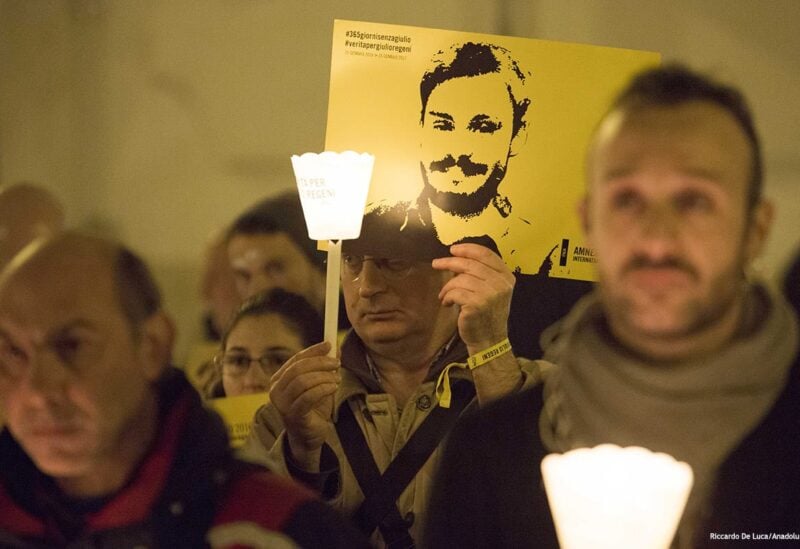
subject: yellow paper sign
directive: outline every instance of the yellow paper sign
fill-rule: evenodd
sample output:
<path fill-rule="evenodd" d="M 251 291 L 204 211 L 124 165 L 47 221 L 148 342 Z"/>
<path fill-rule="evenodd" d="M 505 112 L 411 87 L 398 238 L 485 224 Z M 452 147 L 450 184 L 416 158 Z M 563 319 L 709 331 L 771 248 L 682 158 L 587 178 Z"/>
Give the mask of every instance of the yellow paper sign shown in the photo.
<path fill-rule="evenodd" d="M 376 155 L 367 210 L 400 216 L 395 224 L 398 231 L 414 225 L 432 228 L 441 243 L 448 245 L 466 238 L 493 243 L 509 267 L 517 272 L 583 280 L 594 280 L 594 252 L 584 243 L 576 208 L 584 187 L 584 156 L 593 130 L 613 97 L 634 72 L 661 62 L 657 53 L 511 37 L 342 20 L 334 23 L 326 150 L 367 152 Z"/>
<path fill-rule="evenodd" d="M 212 399 L 207 402 L 222 418 L 228 429 L 231 446 L 237 448 L 244 444 L 251 430 L 255 413 L 262 406 L 269 402 L 268 393 L 259 393 L 247 395 Z"/>

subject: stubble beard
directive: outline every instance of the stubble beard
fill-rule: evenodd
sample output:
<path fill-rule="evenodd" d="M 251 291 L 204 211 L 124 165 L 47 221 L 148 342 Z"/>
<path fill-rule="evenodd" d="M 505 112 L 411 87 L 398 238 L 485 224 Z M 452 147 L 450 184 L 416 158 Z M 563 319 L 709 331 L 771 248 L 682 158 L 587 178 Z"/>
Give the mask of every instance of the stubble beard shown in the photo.
<path fill-rule="evenodd" d="M 659 296 L 630 296 L 624 291 L 609 292 L 601 279 L 598 284 L 611 331 L 618 339 L 646 346 L 654 345 L 677 350 L 687 341 L 701 339 L 734 315 L 740 315 L 745 289 L 743 274 L 743 261 L 740 257 L 730 268 L 709 281 L 705 295 L 691 295 L 680 301 L 659 303 Z"/>

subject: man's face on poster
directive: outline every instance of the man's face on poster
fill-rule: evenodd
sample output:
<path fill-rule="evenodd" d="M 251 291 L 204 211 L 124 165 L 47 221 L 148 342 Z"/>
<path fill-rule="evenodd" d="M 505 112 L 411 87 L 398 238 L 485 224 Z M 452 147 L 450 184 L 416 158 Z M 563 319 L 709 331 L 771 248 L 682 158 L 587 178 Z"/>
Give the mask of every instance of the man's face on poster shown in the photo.
<path fill-rule="evenodd" d="M 421 146 L 421 162 L 426 190 L 432 202 L 444 210 L 466 218 L 481 212 L 497 194 L 497 187 L 504 176 L 511 148 L 514 117 L 512 101 L 505 83 L 499 74 L 488 74 L 453 78 L 437 85 L 430 94 L 424 113 Z"/>

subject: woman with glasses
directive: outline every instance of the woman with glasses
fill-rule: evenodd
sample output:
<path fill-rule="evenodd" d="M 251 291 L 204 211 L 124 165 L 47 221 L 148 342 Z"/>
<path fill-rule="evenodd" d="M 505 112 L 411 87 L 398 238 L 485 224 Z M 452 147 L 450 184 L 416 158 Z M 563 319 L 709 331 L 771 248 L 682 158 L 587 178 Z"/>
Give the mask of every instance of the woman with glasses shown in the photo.
<path fill-rule="evenodd" d="M 269 391 L 270 376 L 287 360 L 299 351 L 323 339 L 323 321 L 316 309 L 300 296 L 281 289 L 274 289 L 264 293 L 257 294 L 243 303 L 232 319 L 222 340 L 221 349 L 215 358 L 221 381 L 214 396 L 236 396 Z"/>

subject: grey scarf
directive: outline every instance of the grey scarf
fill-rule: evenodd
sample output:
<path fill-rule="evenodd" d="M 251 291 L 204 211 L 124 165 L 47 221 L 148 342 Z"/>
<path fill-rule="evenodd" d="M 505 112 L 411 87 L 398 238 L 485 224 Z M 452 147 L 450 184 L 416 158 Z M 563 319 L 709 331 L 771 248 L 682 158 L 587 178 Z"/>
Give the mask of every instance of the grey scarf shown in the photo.
<path fill-rule="evenodd" d="M 540 421 L 542 437 L 549 449 L 556 452 L 608 442 L 622 446 L 634 445 L 669 454 L 692 465 L 695 483 L 679 533 L 680 539 L 689 540 L 713 484 L 718 467 L 746 435 L 757 426 L 775 402 L 784 386 L 798 347 L 797 320 L 783 299 L 770 294 L 764 286 L 751 286 L 745 300 L 742 329 L 728 347 L 716 354 L 682 362 L 650 364 L 628 353 L 608 334 L 600 303 L 595 295 L 586 296 L 550 334 L 557 336 L 545 348 L 545 358 L 557 364 L 545 384 L 545 408 Z"/>

